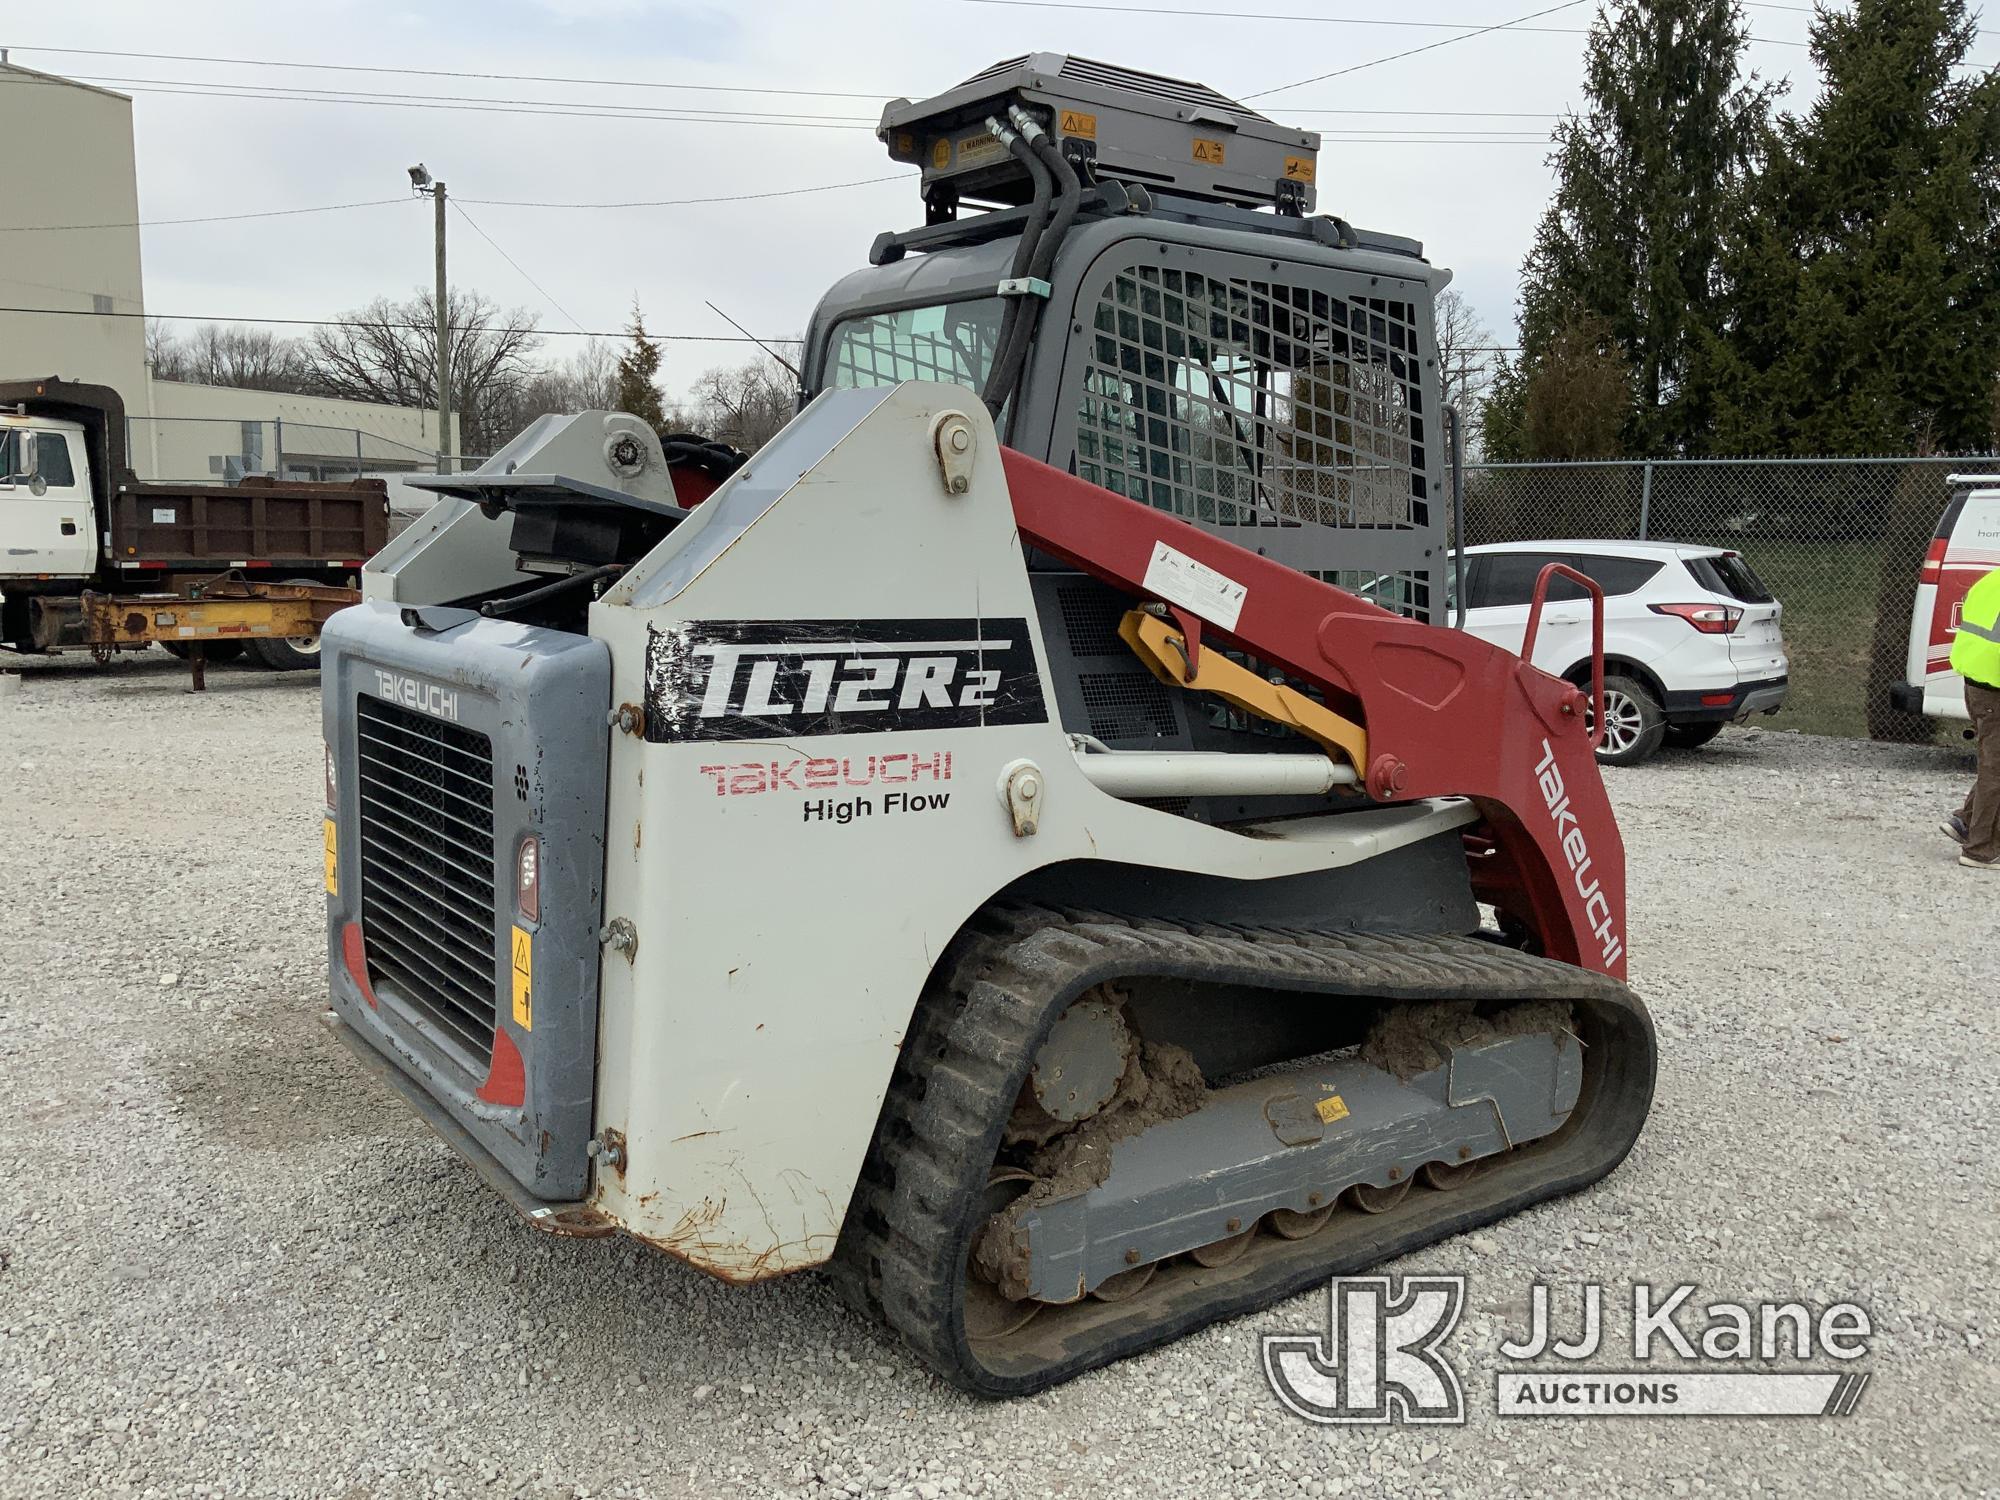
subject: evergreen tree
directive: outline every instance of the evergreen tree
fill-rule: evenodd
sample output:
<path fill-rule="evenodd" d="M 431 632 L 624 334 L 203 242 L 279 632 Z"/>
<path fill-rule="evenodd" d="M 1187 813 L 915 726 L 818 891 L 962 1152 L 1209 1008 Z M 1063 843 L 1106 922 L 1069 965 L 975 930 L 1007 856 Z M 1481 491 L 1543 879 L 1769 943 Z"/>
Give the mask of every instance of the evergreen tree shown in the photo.
<path fill-rule="evenodd" d="M 1740 71 L 1747 34 L 1737 0 L 1637 0 L 1600 9 L 1587 44 L 1584 113 L 1564 118 L 1555 135 L 1556 188 L 1523 269 L 1521 327 L 1530 360 L 1580 315 L 1602 319 L 1631 371 L 1631 407 L 1623 440 L 1629 451 L 1651 454 L 1700 449 L 1709 423 L 1707 392 L 1690 378 L 1701 332 L 1719 319 L 1717 269 L 1730 195 L 1759 148 L 1773 90 Z"/>
<path fill-rule="evenodd" d="M 659 348 L 647 335 L 642 314 L 635 300 L 628 332 L 631 341 L 629 349 L 618 358 L 615 381 L 615 393 L 619 410 L 639 418 L 657 431 L 663 429 L 665 418 L 657 378 L 662 359 Z"/>
<path fill-rule="evenodd" d="M 1510 361 L 1503 355 L 1497 360 L 1489 386 L 1474 418 L 1478 433 L 1477 455 L 1480 462 L 1520 462 L 1529 458 L 1522 427 L 1526 390 L 1526 364 Z"/>
<path fill-rule="evenodd" d="M 2000 355 L 2000 74 L 1961 75 L 1976 29 L 1963 0 L 1859 0 L 1854 12 L 1819 10 L 1811 26 L 1811 46 L 1826 88 L 1806 114 L 1780 120 L 1768 166 L 1743 193 L 1726 261 L 1732 316 L 1703 356 L 1717 389 L 1717 439 L 1722 451 L 1840 454 L 1979 448 L 1993 440 L 1994 382 Z"/>

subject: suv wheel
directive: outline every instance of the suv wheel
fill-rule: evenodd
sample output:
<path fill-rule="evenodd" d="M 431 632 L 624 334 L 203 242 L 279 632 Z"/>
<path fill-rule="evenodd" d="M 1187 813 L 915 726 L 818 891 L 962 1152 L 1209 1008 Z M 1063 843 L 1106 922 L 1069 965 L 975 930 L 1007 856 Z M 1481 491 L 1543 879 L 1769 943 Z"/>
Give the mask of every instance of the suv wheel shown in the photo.
<path fill-rule="evenodd" d="M 1604 680 L 1606 732 L 1596 756 L 1601 764 L 1626 766 L 1640 763 L 1651 757 L 1661 745 L 1667 729 L 1659 704 L 1644 685 L 1632 678 L 1620 675 L 1607 675 Z"/>
<path fill-rule="evenodd" d="M 1668 724 L 1665 734 L 1665 743 L 1673 748 L 1692 750 L 1707 744 L 1719 735 L 1724 726 L 1719 720 L 1713 722 L 1678 725 Z"/>

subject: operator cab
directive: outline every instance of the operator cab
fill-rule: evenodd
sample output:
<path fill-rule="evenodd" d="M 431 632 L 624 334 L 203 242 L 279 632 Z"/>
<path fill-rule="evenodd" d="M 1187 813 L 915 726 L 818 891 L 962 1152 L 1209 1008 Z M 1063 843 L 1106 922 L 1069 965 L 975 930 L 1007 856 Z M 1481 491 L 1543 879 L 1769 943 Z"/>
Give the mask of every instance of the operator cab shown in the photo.
<path fill-rule="evenodd" d="M 920 165 L 926 225 L 877 237 L 867 267 L 840 280 L 817 306 L 806 335 L 803 395 L 912 380 L 963 384 L 981 393 L 1009 447 L 1339 586 L 1361 589 L 1416 620 L 1446 621 L 1448 441 L 1437 385 L 1432 303 L 1450 275 L 1427 264 L 1417 241 L 1358 230 L 1338 217 L 1314 214 L 1319 136 L 1281 125 L 1202 85 L 1045 52 L 1004 62 L 929 100 L 891 102 L 877 131 L 893 159 Z M 1157 681 L 1116 635 L 1126 600 L 1089 579 L 1034 558 L 1036 599 L 1066 729 L 1120 749 L 1293 748 L 1295 737 L 1248 716 L 1220 709 L 1190 723 L 1185 698 Z M 1250 808 L 1203 800 L 1171 810 L 1221 822 L 1248 815 Z"/>

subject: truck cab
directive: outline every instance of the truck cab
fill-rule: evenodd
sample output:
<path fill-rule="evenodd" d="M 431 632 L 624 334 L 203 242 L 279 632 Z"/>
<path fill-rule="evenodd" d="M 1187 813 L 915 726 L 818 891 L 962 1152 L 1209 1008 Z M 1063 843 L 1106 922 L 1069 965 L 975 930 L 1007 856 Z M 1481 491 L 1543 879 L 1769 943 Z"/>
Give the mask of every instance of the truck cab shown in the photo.
<path fill-rule="evenodd" d="M 19 410 L 0 410 L 0 588 L 10 579 L 86 578 L 94 573 L 97 530 L 93 520 L 92 479 L 82 423 L 32 415 Z"/>

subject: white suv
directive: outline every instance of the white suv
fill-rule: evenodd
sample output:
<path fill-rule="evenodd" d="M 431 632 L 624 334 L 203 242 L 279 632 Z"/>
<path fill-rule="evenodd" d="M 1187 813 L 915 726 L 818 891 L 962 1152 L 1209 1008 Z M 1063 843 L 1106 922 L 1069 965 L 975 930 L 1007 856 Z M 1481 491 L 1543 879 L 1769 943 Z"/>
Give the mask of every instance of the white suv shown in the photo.
<path fill-rule="evenodd" d="M 1597 582 L 1605 593 L 1605 665 L 1606 735 L 1597 757 L 1606 764 L 1629 765 L 1647 759 L 1664 743 L 1686 749 L 1706 744 L 1728 723 L 1777 710 L 1788 692 L 1788 661 L 1780 630 L 1781 607 L 1737 552 L 1711 547 L 1620 541 L 1536 541 L 1471 547 L 1465 553 L 1465 630 L 1517 653 L 1523 645 L 1535 581 L 1546 563 L 1563 562 Z M 1535 665 L 1589 689 L 1592 605 L 1585 591 L 1559 575 L 1551 580 L 1535 652 Z"/>

